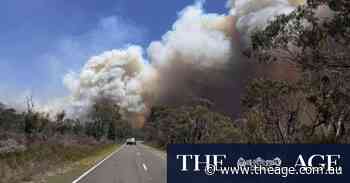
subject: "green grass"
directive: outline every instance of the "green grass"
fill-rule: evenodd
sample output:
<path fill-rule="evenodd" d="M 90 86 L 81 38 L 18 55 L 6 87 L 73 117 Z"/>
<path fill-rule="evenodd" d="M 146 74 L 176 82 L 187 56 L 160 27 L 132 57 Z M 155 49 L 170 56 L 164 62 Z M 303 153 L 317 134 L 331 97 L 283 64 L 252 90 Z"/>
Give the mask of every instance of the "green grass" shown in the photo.
<path fill-rule="evenodd" d="M 45 182 L 50 183 L 70 183 L 81 175 L 86 171 L 103 159 L 118 148 L 119 148 L 119 145 L 113 144 L 114 145 L 109 145 L 94 152 L 90 155 L 72 164 L 70 168 L 67 168 L 68 170 L 62 173 L 50 176 L 47 177 Z"/>

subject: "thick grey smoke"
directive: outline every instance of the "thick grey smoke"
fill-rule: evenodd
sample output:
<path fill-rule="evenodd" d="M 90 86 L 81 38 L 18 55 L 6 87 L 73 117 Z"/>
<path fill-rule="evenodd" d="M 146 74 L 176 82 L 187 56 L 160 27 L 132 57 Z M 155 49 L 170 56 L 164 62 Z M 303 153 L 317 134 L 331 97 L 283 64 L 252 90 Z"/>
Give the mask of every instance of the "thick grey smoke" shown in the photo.
<path fill-rule="evenodd" d="M 262 28 L 277 15 L 282 14 L 288 14 L 296 8 L 297 2 L 284 0 L 236 0 L 227 2 L 231 12 L 227 15 L 211 14 L 204 13 L 201 2 L 185 8 L 180 14 L 172 29 L 164 35 L 161 41 L 152 42 L 148 50 L 148 54 L 151 60 L 158 71 L 160 76 L 160 84 L 158 96 L 161 103 L 165 103 L 174 105 L 183 103 L 196 98 L 205 98 L 210 100 L 216 105 L 215 109 L 235 117 L 239 111 L 240 101 L 240 96 L 244 91 L 244 87 L 246 83 L 253 71 L 251 66 L 241 54 L 244 44 L 248 44 L 250 32 L 256 28 Z"/>
<path fill-rule="evenodd" d="M 152 42 L 147 49 L 147 55 L 144 59 L 144 50 L 138 46 L 131 46 L 125 49 L 108 51 L 92 58 L 88 61 L 79 73 L 70 73 L 65 76 L 64 82 L 71 94 L 64 101 L 60 100 L 49 107 L 42 107 L 47 111 L 60 110 L 64 109 L 74 116 L 84 114 L 96 98 L 102 95 L 110 97 L 127 113 L 143 114 L 147 112 L 149 107 L 158 103 L 165 104 L 180 104 L 194 98 L 207 98 L 216 103 L 219 110 L 236 115 L 239 102 L 239 96 L 242 91 L 244 81 L 247 77 L 247 65 L 242 63 L 240 45 L 247 41 L 250 33 L 253 29 L 263 27 L 276 15 L 293 11 L 300 0 L 231 0 L 227 4 L 231 11 L 227 14 L 207 14 L 203 9 L 203 0 L 187 7 L 179 13 L 178 19 L 167 33 L 163 36 L 161 40 Z"/>
<path fill-rule="evenodd" d="M 179 13 L 179 18 L 174 24 L 172 29 L 165 34 L 160 41 L 156 41 L 151 43 L 148 49 L 148 55 L 152 64 L 158 72 L 160 77 L 158 81 L 159 85 L 156 102 L 169 105 L 179 105 L 188 102 L 193 99 L 200 98 L 206 98 L 215 99 L 215 97 L 211 97 L 207 94 L 218 95 L 217 91 L 209 91 L 213 88 L 221 89 L 225 83 L 227 66 L 232 60 L 233 51 L 234 46 L 232 41 L 232 37 L 234 26 L 232 21 L 232 17 L 226 15 L 214 14 L 208 14 L 204 12 L 201 2 L 196 4 L 188 7 Z M 224 86 L 228 88 L 231 86 Z"/>

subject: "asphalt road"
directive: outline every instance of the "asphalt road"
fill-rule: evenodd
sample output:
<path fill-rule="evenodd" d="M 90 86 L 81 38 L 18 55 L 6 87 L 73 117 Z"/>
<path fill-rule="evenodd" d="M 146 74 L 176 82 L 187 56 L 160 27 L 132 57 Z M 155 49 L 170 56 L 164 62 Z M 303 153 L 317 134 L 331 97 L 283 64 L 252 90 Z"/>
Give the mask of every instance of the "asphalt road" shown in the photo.
<path fill-rule="evenodd" d="M 80 179 L 78 183 L 166 183 L 166 159 L 161 153 L 139 143 L 136 145 L 126 145 L 122 146 L 120 150 L 107 159 L 101 164 L 85 176 Z"/>

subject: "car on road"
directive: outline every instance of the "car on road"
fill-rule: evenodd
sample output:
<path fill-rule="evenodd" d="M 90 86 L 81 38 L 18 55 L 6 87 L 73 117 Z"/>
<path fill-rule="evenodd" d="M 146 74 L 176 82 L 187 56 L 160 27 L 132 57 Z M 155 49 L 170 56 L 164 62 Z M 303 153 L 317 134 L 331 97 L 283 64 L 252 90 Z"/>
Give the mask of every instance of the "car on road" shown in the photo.
<path fill-rule="evenodd" d="M 129 138 L 126 140 L 126 144 L 129 145 L 136 145 L 136 139 L 134 138 Z"/>

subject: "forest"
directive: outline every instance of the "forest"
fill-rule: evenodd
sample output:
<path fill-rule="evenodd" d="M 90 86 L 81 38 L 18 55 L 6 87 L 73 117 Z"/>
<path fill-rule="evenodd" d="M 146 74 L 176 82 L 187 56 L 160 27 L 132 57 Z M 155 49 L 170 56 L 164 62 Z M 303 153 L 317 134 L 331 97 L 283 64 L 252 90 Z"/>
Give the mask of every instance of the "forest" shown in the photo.
<path fill-rule="evenodd" d="M 289 73 L 289 78 L 281 79 L 277 76 L 259 73 L 247 83 L 240 104 L 241 111 L 236 119 L 215 109 L 216 105 L 208 99 L 184 99 L 192 102 L 171 105 L 159 104 L 152 106 L 145 119 L 144 125 L 139 128 L 135 128 L 130 120 L 123 118 L 122 111 L 113 99 L 103 96 L 97 98 L 85 118 L 69 119 L 64 110 L 53 117 L 35 110 L 35 103 L 31 97 L 26 98 L 26 109 L 21 111 L 0 103 L 0 177 L 8 177 L 7 181 L 18 181 L 16 176 L 25 172 L 26 168 L 35 169 L 37 165 L 46 168 L 45 163 L 39 163 L 42 156 L 47 162 L 73 161 L 84 153 L 107 144 L 124 142 L 126 138 L 135 137 L 155 147 L 163 149 L 169 144 L 238 143 L 256 144 L 261 143 L 291 144 L 298 143 L 337 143 L 342 144 L 350 142 L 350 8 L 350 2 L 346 0 L 308 0 L 306 5 L 300 6 L 290 14 L 278 16 L 263 29 L 255 29 L 250 37 L 250 45 L 242 51 L 247 60 L 264 71 L 276 66 L 285 73 Z M 333 13 L 324 17 L 317 15 L 317 9 L 328 7 Z M 34 174 L 38 172 L 28 171 L 28 174 Z"/>

